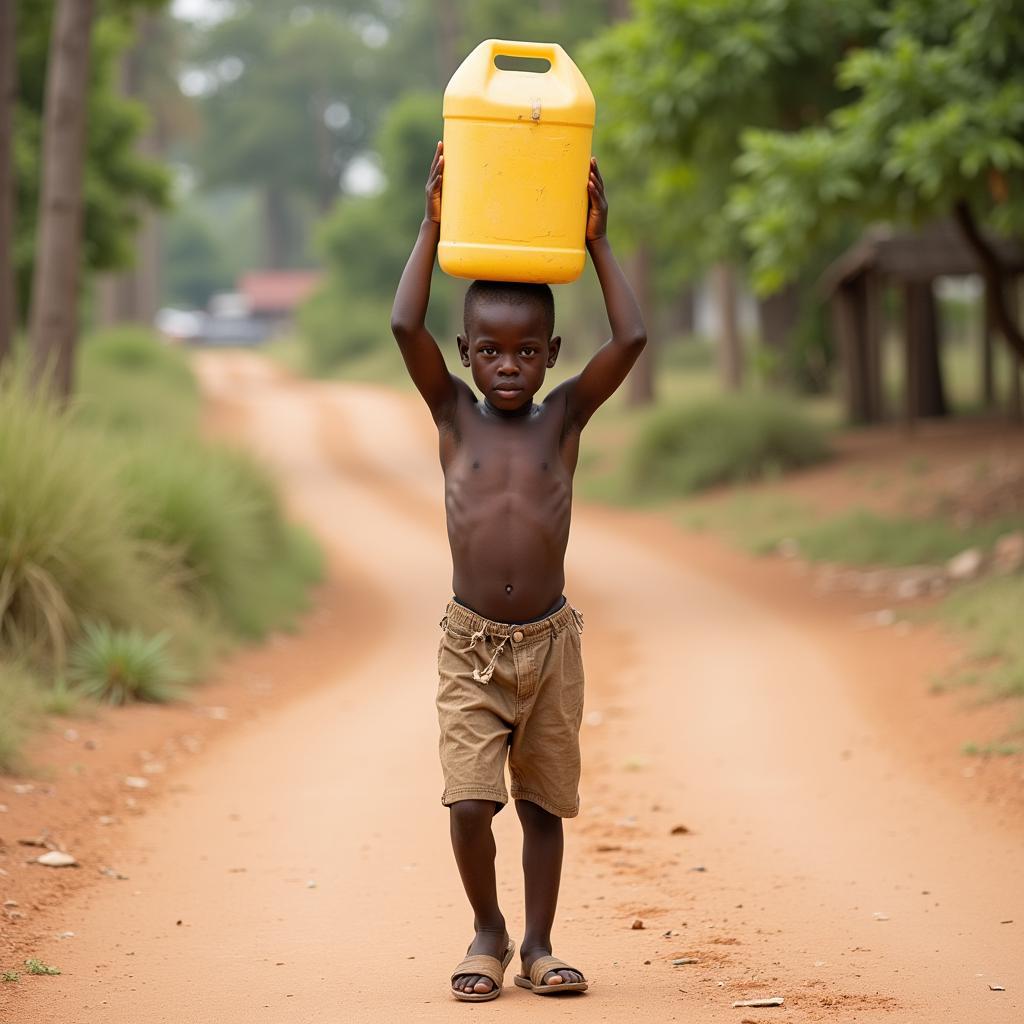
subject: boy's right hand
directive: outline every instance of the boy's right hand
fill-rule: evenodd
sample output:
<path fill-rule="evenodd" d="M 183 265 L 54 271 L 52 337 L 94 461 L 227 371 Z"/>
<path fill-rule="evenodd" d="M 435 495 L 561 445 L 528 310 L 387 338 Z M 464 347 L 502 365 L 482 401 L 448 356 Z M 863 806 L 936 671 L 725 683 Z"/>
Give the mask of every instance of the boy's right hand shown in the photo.
<path fill-rule="evenodd" d="M 437 145 L 428 176 L 426 187 L 426 219 L 439 224 L 441 219 L 441 199 L 444 157 L 443 152 L 443 142 L 439 141 Z"/>

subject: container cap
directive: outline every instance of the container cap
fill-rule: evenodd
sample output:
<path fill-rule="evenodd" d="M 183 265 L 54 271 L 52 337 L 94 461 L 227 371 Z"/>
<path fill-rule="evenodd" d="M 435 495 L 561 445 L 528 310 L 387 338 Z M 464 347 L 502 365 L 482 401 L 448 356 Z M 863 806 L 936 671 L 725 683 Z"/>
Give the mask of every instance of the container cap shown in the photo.
<path fill-rule="evenodd" d="M 444 95 L 443 112 L 444 118 L 465 118 L 593 126 L 595 121 L 595 100 L 583 74 L 559 44 L 488 39 L 479 44 L 467 57 L 452 76 Z M 505 56 L 547 59 L 551 67 L 545 72 L 500 69 L 494 62 L 496 56 Z"/>

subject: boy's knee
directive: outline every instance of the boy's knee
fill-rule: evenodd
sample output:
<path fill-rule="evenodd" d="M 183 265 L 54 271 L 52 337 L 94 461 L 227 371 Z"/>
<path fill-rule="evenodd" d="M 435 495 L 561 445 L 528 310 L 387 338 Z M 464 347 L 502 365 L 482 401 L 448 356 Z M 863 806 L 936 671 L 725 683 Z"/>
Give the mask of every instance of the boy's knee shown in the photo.
<path fill-rule="evenodd" d="M 493 801 L 483 800 L 461 800 L 452 803 L 449 807 L 452 830 L 459 833 L 472 833 L 484 828 L 488 828 L 495 813 L 495 805 Z"/>
<path fill-rule="evenodd" d="M 524 799 L 516 799 L 516 808 L 521 822 L 525 825 L 554 828 L 561 826 L 561 819 L 534 802 Z"/>

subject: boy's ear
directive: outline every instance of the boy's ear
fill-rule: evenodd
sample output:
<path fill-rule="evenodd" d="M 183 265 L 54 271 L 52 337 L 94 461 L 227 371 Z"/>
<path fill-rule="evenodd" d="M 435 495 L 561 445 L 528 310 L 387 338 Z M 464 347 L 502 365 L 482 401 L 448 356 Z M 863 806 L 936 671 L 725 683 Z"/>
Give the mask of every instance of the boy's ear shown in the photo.
<path fill-rule="evenodd" d="M 461 334 L 457 336 L 457 343 L 461 362 L 464 367 L 470 367 L 469 350 L 469 341 Z"/>
<path fill-rule="evenodd" d="M 553 336 L 549 342 L 549 354 L 546 366 L 550 368 L 554 367 L 558 357 L 560 349 L 561 340 L 560 336 Z"/>

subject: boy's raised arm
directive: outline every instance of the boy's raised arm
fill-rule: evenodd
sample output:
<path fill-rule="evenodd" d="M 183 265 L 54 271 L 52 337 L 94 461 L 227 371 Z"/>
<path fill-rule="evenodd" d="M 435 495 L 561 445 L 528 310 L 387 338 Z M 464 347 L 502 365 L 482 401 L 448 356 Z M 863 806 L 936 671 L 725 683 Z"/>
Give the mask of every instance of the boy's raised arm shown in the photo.
<path fill-rule="evenodd" d="M 432 273 L 439 238 L 441 193 L 443 172 L 443 147 L 439 141 L 431 166 L 426 187 L 426 214 L 413 249 L 402 274 L 396 293 L 391 316 L 391 328 L 413 382 L 425 400 L 435 421 L 441 421 L 453 407 L 457 396 L 456 385 L 447 368 L 439 347 L 425 325 Z"/>
<path fill-rule="evenodd" d="M 646 344 L 646 330 L 640 310 L 631 288 L 613 253 L 606 235 L 608 205 L 603 182 L 596 160 L 592 158 L 588 185 L 589 209 L 586 236 L 587 245 L 603 292 L 611 330 L 611 338 L 591 359 L 580 374 L 568 382 L 567 414 L 578 427 L 582 427 L 599 407 L 610 397 L 624 380 Z"/>

